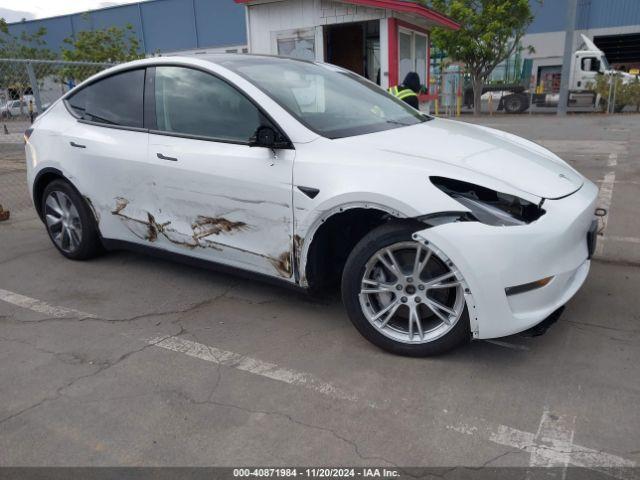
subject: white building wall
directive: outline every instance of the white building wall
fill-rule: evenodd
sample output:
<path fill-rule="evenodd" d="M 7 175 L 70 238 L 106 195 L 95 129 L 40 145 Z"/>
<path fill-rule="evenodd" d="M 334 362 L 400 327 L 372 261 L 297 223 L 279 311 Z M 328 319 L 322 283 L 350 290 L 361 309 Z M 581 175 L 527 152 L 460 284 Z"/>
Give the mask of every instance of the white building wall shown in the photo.
<path fill-rule="evenodd" d="M 431 28 L 426 20 L 411 15 L 394 12 L 390 10 L 355 5 L 335 0 L 264 0 L 264 3 L 247 5 L 247 33 L 249 53 L 278 55 L 278 39 L 301 38 L 307 40 L 314 39 L 315 61 L 324 61 L 324 26 L 344 23 L 379 20 L 380 24 L 380 54 L 381 86 L 387 89 L 389 85 L 389 39 L 387 19 L 393 17 L 426 29 Z"/>
<path fill-rule="evenodd" d="M 386 18 L 386 10 L 347 4 L 333 0 L 283 0 L 273 2 L 248 6 L 248 27 L 249 49 L 251 53 L 264 54 L 277 54 L 277 39 L 297 35 L 315 38 L 315 46 L 316 60 L 323 61 L 324 57 L 324 48 L 323 25 L 375 20 Z"/>
<path fill-rule="evenodd" d="M 199 56 L 212 54 L 227 53 L 248 53 L 248 45 L 233 45 L 231 46 L 204 48 L 195 49 L 164 52 L 160 56 Z M 147 55 L 150 57 L 153 55 Z"/>
<path fill-rule="evenodd" d="M 321 14 L 320 16 L 322 24 L 334 24 L 354 22 L 375 20 L 387 17 L 384 9 L 374 8 L 341 3 L 342 2 L 331 0 L 321 0 Z"/>
<path fill-rule="evenodd" d="M 316 27 L 319 23 L 321 8 L 321 0 L 286 0 L 275 2 L 249 6 L 248 36 L 250 40 L 249 48 L 251 53 L 262 54 L 277 54 L 274 32 L 289 32 L 301 31 L 306 34 L 305 29 L 314 29 L 314 36 Z"/>

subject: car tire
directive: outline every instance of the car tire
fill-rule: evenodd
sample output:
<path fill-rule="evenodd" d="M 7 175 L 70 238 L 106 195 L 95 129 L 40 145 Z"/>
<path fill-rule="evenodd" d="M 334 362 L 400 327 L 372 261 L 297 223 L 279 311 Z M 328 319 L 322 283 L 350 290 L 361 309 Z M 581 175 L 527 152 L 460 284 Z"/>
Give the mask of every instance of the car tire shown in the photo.
<path fill-rule="evenodd" d="M 95 257 L 102 249 L 100 238 L 94 215 L 84 199 L 69 183 L 63 180 L 54 180 L 45 187 L 42 197 L 41 209 L 44 222 L 51 241 L 61 254 L 70 259 L 77 260 L 85 260 Z"/>
<path fill-rule="evenodd" d="M 344 268 L 342 278 L 342 298 L 351 322 L 364 337 L 377 346 L 392 353 L 406 356 L 421 357 L 441 354 L 470 341 L 471 335 L 468 315 L 464 293 L 464 280 L 455 266 L 436 247 L 422 244 L 412 239 L 412 234 L 418 229 L 414 222 L 392 222 L 374 229 L 358 242 L 350 254 Z M 399 291 L 390 304 L 398 301 L 397 295 L 404 295 L 398 299 L 406 301 L 398 307 L 391 320 L 382 328 L 373 320 L 371 303 L 378 302 L 365 292 L 365 282 L 371 282 L 368 275 L 380 252 L 396 248 L 394 257 L 411 255 L 411 249 L 419 253 L 418 247 L 426 250 L 421 254 L 416 254 L 426 262 L 420 278 L 416 279 L 411 294 L 421 295 L 422 301 L 410 295 L 404 296 L 405 291 Z M 444 296 L 442 281 L 432 287 L 425 287 L 430 280 L 423 278 L 432 271 L 437 272 L 431 279 L 446 276 L 446 267 L 455 273 L 450 282 L 460 281 L 458 286 L 449 288 L 448 298 L 454 288 L 457 319 L 450 325 L 441 322 L 442 326 L 429 331 L 430 325 L 440 321 L 433 311 L 431 291 Z M 426 341 L 417 336 L 408 325 L 412 307 L 420 310 L 422 317 L 418 324 L 423 331 L 424 338 L 433 336 Z M 407 322 L 407 336 L 402 337 L 402 322 Z M 384 282 L 386 289 L 395 280 Z M 415 284 L 427 290 L 416 291 Z M 413 302 L 423 301 L 422 305 L 415 306 Z M 402 270 L 406 271 L 403 263 L 399 260 Z M 401 319 L 405 310 L 410 311 L 404 314 L 406 320 Z M 376 298 L 392 293 L 381 293 Z M 381 303 L 379 313 L 385 308 Z M 405 283 L 403 289 L 411 286 Z M 400 289 L 396 283 L 393 289 Z"/>

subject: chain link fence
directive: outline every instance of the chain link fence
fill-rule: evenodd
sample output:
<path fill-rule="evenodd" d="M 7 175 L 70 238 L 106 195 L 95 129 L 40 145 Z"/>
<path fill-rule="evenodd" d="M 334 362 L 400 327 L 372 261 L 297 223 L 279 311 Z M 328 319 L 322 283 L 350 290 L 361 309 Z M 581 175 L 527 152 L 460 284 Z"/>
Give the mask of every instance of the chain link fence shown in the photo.
<path fill-rule="evenodd" d="M 545 113 L 550 115 L 557 111 L 560 94 L 560 75 L 559 68 L 543 73 L 537 79 L 535 75 L 510 83 L 495 81 L 484 85 L 481 100 L 481 113 L 491 115 L 500 113 L 517 114 Z M 594 77 L 592 81 L 584 81 L 580 89 L 570 91 L 568 107 L 571 113 L 601 113 L 640 112 L 640 76 L 630 76 L 621 72 L 611 72 Z M 428 88 L 424 87 L 422 98 L 424 109 L 437 116 L 454 117 L 473 112 L 474 98 L 471 75 L 456 65 L 443 71 L 439 71 L 431 74 Z"/>
<path fill-rule="evenodd" d="M 51 60 L 0 59 L 0 221 L 7 220 L 11 214 L 14 218 L 22 213 L 31 211 L 31 205 L 26 184 L 26 170 L 23 143 L 23 133 L 40 113 L 48 108 L 59 98 L 85 79 L 113 65 L 106 63 L 80 62 L 68 62 Z"/>
<path fill-rule="evenodd" d="M 431 114 L 443 117 L 458 117 L 464 114 L 474 113 L 474 94 L 471 74 L 458 66 L 452 66 L 443 71 L 435 72 L 431 74 L 426 98 L 429 102 L 428 109 Z M 530 111 L 531 101 L 531 93 L 536 84 L 528 85 L 522 81 L 518 80 L 513 83 L 496 82 L 485 84 L 481 98 L 481 113 L 490 115 L 510 109 L 509 113 L 522 113 Z M 513 104 L 514 100 L 518 100 L 518 105 Z"/>

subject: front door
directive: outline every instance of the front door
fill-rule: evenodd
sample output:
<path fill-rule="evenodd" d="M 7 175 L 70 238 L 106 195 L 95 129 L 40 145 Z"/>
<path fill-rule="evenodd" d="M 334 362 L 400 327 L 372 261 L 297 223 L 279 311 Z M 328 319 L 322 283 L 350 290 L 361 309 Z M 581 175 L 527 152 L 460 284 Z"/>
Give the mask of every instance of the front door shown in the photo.
<path fill-rule="evenodd" d="M 279 150 L 273 153 L 270 149 L 249 146 L 249 141 L 258 127 L 269 123 L 257 107 L 229 83 L 207 72 L 180 66 L 159 66 L 155 68 L 152 116 L 148 163 L 154 183 L 148 205 L 147 229 L 149 241 L 176 252 L 292 280 L 292 176 L 295 150 Z"/>

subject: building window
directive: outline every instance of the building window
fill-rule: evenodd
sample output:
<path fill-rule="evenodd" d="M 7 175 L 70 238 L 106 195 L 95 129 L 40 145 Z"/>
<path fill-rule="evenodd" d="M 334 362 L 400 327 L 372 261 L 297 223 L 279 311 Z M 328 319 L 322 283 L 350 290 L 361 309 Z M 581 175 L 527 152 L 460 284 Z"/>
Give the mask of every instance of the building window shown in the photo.
<path fill-rule="evenodd" d="M 315 29 L 307 29 L 305 30 L 299 30 L 279 32 L 276 35 L 276 51 L 277 55 L 307 60 L 315 60 Z"/>
<path fill-rule="evenodd" d="M 427 67 L 428 39 L 427 35 L 402 28 L 399 31 L 399 82 L 402 82 L 407 74 L 412 71 L 418 73 L 422 85 L 426 85 L 427 81 Z"/>

